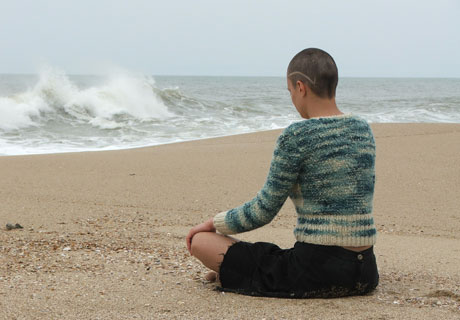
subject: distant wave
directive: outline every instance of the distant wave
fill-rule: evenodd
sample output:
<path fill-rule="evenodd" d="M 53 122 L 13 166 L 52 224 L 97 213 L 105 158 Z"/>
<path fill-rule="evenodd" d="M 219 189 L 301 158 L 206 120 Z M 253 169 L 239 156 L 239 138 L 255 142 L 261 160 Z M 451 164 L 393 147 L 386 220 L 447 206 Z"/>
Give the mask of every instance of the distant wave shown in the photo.
<path fill-rule="evenodd" d="M 147 146 L 285 127 L 299 118 L 293 108 L 288 108 L 288 100 L 283 97 L 280 104 L 279 92 L 274 91 L 270 92 L 259 90 L 260 85 L 251 83 L 245 84 L 239 80 L 227 83 L 225 79 L 175 79 L 159 88 L 153 77 L 123 72 L 118 72 L 110 76 L 69 76 L 57 69 L 49 67 L 41 71 L 37 76 L 19 76 L 0 75 L 0 126 L 0 155 L 10 155 L 118 149 Z M 184 93 L 178 84 L 182 84 L 188 93 Z M 227 84 L 234 88 L 227 89 Z M 262 98 L 254 95 L 263 94 Z"/>
<path fill-rule="evenodd" d="M 39 75 L 39 80 L 33 88 L 24 92 L 8 97 L 0 97 L 0 130 L 10 131 L 32 126 L 41 126 L 52 119 L 72 123 L 86 123 L 102 129 L 112 129 L 125 125 L 126 121 L 135 119 L 140 121 L 156 119 L 163 119 L 173 116 L 157 93 L 164 95 L 161 91 L 155 87 L 155 82 L 152 77 L 121 74 L 109 77 L 103 85 L 80 89 L 61 71 L 51 68 L 45 68 Z"/>
<path fill-rule="evenodd" d="M 36 75 L 0 75 L 0 155 L 10 155 L 120 149 L 146 146 L 281 128 L 301 119 L 292 104 L 283 78 L 248 77 L 151 77 L 124 71 L 107 76 L 70 75 L 49 66 Z M 338 105 L 343 112 L 357 114 L 372 122 L 460 122 L 460 79 L 374 79 L 344 78 L 340 83 L 337 98 Z"/>

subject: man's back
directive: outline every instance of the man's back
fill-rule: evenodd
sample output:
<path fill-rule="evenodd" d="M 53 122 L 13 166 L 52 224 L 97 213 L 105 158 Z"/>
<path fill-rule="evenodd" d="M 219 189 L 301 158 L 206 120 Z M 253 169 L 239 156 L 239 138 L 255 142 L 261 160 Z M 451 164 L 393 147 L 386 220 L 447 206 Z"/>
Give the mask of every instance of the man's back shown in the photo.
<path fill-rule="evenodd" d="M 302 158 L 298 172 L 297 182 L 292 189 L 290 196 L 295 205 L 298 216 L 297 225 L 294 232 L 298 241 L 320 244 L 325 244 L 346 246 L 374 244 L 376 232 L 372 216 L 373 197 L 375 178 L 375 142 L 370 127 L 364 119 L 351 115 L 343 115 L 307 120 L 291 125 L 289 129 L 295 148 Z"/>

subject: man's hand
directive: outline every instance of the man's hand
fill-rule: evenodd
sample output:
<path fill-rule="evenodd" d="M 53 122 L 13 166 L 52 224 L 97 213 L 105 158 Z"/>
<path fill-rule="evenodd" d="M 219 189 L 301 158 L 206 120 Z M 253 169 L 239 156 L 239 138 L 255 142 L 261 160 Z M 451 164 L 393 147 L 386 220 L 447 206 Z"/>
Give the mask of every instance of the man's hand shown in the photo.
<path fill-rule="evenodd" d="M 191 248 L 191 244 L 193 236 L 197 233 L 202 232 L 216 232 L 216 228 L 214 226 L 213 222 L 213 218 L 211 218 L 205 222 L 194 227 L 190 230 L 186 238 L 187 248 L 190 254 L 192 255 Z"/>

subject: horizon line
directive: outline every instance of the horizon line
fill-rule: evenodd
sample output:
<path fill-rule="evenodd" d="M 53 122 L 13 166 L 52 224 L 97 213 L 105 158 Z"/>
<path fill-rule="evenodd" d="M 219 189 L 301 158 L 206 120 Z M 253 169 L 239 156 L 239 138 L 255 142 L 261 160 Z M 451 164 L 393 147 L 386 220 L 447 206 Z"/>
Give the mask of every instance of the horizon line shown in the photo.
<path fill-rule="evenodd" d="M 144 75 L 156 77 L 204 77 L 239 78 L 285 78 L 285 76 L 277 75 L 208 75 L 204 74 L 200 75 L 186 74 L 144 74 Z M 370 79 L 374 78 L 383 79 L 393 79 L 397 78 L 404 79 L 419 79 L 423 78 L 428 79 L 460 79 L 460 76 L 387 76 L 389 75 L 381 76 L 365 76 L 347 75 L 339 76 L 339 78 L 363 78 Z M 106 76 L 110 73 L 65 73 L 66 75 L 71 76 Z M 7 76 L 36 76 L 40 73 L 0 73 L 0 75 Z M 138 74 L 138 72 L 133 72 L 134 74 Z"/>

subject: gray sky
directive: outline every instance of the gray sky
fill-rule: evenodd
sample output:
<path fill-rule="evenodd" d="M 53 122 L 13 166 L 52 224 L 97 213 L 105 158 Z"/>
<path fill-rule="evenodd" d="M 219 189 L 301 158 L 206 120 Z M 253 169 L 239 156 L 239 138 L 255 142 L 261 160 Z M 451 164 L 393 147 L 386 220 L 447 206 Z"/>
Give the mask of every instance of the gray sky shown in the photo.
<path fill-rule="evenodd" d="M 230 1 L 208 0 L 141 0 L 80 0 L 76 1 L 54 0 L 0 0 L 0 73 L 35 73 L 44 64 L 60 68 L 69 73 L 104 73 L 115 67 L 153 75 L 226 75 L 284 76 L 287 65 L 294 54 L 307 47 L 318 47 L 327 51 L 337 60 L 340 76 L 379 77 L 460 77 L 460 0 L 394 0 L 380 1 L 358 0 L 320 0 L 312 1 L 236 0 Z"/>

